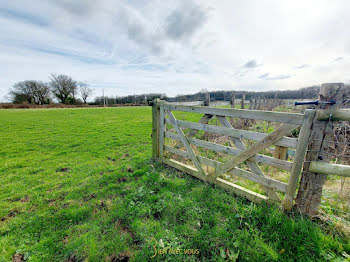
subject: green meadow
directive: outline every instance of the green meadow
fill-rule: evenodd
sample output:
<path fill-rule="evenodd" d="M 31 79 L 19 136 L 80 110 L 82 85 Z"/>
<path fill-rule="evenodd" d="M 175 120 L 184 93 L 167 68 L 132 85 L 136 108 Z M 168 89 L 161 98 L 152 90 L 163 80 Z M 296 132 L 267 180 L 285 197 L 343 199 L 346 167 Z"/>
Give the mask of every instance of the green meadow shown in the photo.
<path fill-rule="evenodd" d="M 14 258 L 29 261 L 311 261 L 350 261 L 350 240 L 335 225 L 310 220 L 297 214 L 285 214 L 276 206 L 257 205 L 151 160 L 152 145 L 151 136 L 151 107 L 121 107 L 112 108 L 46 109 L 0 110 L 0 261 L 10 261 Z"/>

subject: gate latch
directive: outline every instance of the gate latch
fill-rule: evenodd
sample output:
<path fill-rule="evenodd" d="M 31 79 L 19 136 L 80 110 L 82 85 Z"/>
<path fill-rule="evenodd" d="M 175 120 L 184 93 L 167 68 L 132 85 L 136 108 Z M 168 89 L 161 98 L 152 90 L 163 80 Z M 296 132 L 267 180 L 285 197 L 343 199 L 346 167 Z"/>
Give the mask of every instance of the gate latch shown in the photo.
<path fill-rule="evenodd" d="M 332 101 L 321 101 L 317 100 L 315 101 L 311 101 L 299 102 L 295 102 L 295 106 L 302 105 L 316 105 L 325 104 L 332 105 L 336 104 L 336 101 L 330 100 Z"/>

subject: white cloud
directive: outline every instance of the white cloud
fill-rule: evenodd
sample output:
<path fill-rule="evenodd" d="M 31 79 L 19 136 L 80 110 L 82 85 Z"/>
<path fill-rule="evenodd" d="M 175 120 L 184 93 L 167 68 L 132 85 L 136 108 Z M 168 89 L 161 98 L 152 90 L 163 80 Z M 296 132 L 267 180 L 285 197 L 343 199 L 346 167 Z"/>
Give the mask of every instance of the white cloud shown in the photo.
<path fill-rule="evenodd" d="M 350 18 L 346 10 L 349 10 L 350 2 L 345 0 L 275 1 L 270 0 L 264 1 L 212 1 L 179 0 L 171 1 L 116 1 L 112 0 L 84 1 L 53 0 L 49 1 L 29 0 L 25 5 L 19 0 L 0 3 L 0 100 L 4 101 L 9 88 L 17 81 L 28 79 L 48 80 L 49 73 L 62 73 L 71 75 L 78 80 L 86 80 L 96 91 L 97 96 L 103 87 L 108 95 L 121 95 L 160 92 L 170 95 L 196 92 L 204 88 L 209 90 L 232 89 L 260 90 L 283 89 L 293 89 L 325 82 L 349 82 L 348 74 L 350 67 L 350 36 L 347 31 L 350 26 Z"/>

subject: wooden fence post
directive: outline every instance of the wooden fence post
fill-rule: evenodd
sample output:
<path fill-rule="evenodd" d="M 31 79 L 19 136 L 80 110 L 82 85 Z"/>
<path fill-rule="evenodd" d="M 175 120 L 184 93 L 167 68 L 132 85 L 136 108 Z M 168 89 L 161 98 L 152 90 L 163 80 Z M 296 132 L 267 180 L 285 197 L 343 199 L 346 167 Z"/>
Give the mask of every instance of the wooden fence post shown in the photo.
<path fill-rule="evenodd" d="M 249 101 L 250 101 L 249 108 L 251 111 L 253 108 L 253 99 L 251 95 Z"/>
<path fill-rule="evenodd" d="M 206 93 L 205 99 L 204 106 L 210 106 L 210 93 L 208 93 L 210 92 Z"/>
<path fill-rule="evenodd" d="M 245 94 L 242 94 L 241 103 L 241 109 L 244 109 L 245 107 Z"/>
<path fill-rule="evenodd" d="M 274 101 L 273 108 L 274 108 L 278 106 L 278 96 L 276 93 L 274 97 Z"/>
<path fill-rule="evenodd" d="M 257 106 L 258 100 L 257 99 L 259 98 L 255 97 L 254 98 L 254 105 L 253 109 L 256 110 L 257 110 Z"/>
<path fill-rule="evenodd" d="M 232 94 L 230 101 L 231 105 L 231 108 L 235 108 L 235 94 L 233 91 Z"/>
<path fill-rule="evenodd" d="M 159 141 L 160 119 L 160 100 L 159 98 L 155 98 L 153 103 L 152 110 L 152 158 L 154 159 L 158 159 L 159 157 Z"/>
<path fill-rule="evenodd" d="M 274 158 L 282 160 L 287 160 L 287 155 L 288 149 L 287 147 L 275 146 L 275 149 L 273 155 Z"/>
<path fill-rule="evenodd" d="M 308 151 L 305 159 L 302 176 L 300 182 L 298 193 L 296 199 L 296 207 L 303 213 L 309 216 L 313 216 L 317 214 L 322 195 L 322 189 L 327 177 L 326 175 L 322 174 L 314 173 L 309 170 L 310 165 L 310 161 L 316 161 L 329 162 L 330 158 L 328 151 L 329 141 L 333 140 L 333 125 L 331 121 L 319 121 L 316 116 L 321 113 L 323 109 L 331 109 L 331 111 L 339 108 L 344 98 L 345 92 L 344 84 L 340 83 L 330 83 L 328 84 L 323 84 L 320 89 L 319 98 L 320 103 L 334 100 L 338 103 L 334 105 L 321 104 L 317 106 L 317 112 L 312 125 L 310 141 L 308 147 Z"/>
<path fill-rule="evenodd" d="M 290 211 L 293 206 L 293 202 L 301 171 L 303 166 L 304 160 L 306 154 L 307 148 L 311 133 L 311 129 L 315 116 L 315 110 L 305 110 L 304 119 L 301 127 L 297 145 L 295 158 L 293 164 L 290 177 L 289 179 L 285 197 L 283 204 L 283 206 L 286 211 Z"/>
<path fill-rule="evenodd" d="M 261 110 L 262 97 L 261 99 L 260 95 L 257 99 L 258 99 L 256 104 L 256 108 L 257 110 Z"/>

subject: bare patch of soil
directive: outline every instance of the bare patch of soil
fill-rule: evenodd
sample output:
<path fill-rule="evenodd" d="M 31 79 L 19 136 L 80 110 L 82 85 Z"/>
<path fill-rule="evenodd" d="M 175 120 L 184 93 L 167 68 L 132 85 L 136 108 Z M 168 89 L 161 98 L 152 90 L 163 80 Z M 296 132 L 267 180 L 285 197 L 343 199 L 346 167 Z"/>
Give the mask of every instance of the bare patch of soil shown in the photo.
<path fill-rule="evenodd" d="M 63 244 L 67 244 L 68 242 L 68 236 L 66 236 L 68 235 L 64 236 L 63 241 L 62 239 Z"/>
<path fill-rule="evenodd" d="M 117 182 L 120 183 L 128 181 L 127 180 L 127 178 L 125 177 L 120 177 L 122 178 L 118 178 Z"/>
<path fill-rule="evenodd" d="M 29 202 L 30 200 L 29 196 L 24 196 L 20 201 L 20 202 L 25 203 L 25 202 Z"/>
<path fill-rule="evenodd" d="M 64 261 L 67 262 L 76 262 L 77 260 L 76 256 L 73 254 L 66 260 Z"/>
<path fill-rule="evenodd" d="M 0 219 L 1 222 L 2 220 L 2 222 L 7 220 L 8 219 L 12 217 L 15 217 L 18 213 L 19 215 L 19 211 L 17 210 L 12 210 L 8 213 L 9 214 L 5 216 Z"/>
<path fill-rule="evenodd" d="M 18 262 L 25 261 L 24 256 L 23 254 L 14 254 L 12 260 L 14 262 Z"/>

